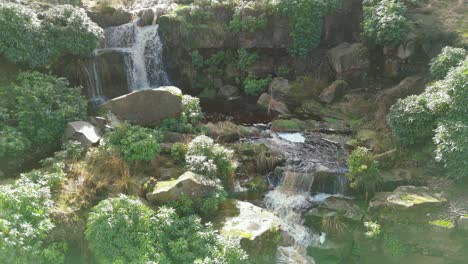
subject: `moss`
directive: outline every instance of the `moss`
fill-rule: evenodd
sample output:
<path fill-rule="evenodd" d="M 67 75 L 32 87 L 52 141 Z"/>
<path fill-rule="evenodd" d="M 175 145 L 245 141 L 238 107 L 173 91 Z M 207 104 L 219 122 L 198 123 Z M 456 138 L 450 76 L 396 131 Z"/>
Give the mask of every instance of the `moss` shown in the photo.
<path fill-rule="evenodd" d="M 440 227 L 450 229 L 454 228 L 455 226 L 453 222 L 446 220 L 436 220 L 434 221 L 430 221 L 429 224 Z"/>
<path fill-rule="evenodd" d="M 300 131 L 305 128 L 305 122 L 298 119 L 288 119 L 290 120 L 284 119 L 279 119 L 272 122 L 272 130 L 276 132 L 295 132 Z"/>

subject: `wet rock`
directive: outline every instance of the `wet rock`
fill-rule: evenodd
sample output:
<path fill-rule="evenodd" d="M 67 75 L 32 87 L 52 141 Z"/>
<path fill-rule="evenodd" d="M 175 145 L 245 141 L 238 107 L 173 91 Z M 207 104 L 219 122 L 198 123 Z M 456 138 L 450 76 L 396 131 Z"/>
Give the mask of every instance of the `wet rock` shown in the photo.
<path fill-rule="evenodd" d="M 154 190 L 146 195 L 147 199 L 152 202 L 166 202 L 175 200 L 179 199 L 183 195 L 190 197 L 203 197 L 215 190 L 218 184 L 217 182 L 202 175 L 196 174 L 192 172 L 186 172 L 175 180 L 158 182 Z"/>
<path fill-rule="evenodd" d="M 272 99 L 271 95 L 267 93 L 266 93 L 261 94 L 261 95 L 257 101 L 257 104 L 263 108 L 265 109 L 269 109 L 270 103 Z"/>
<path fill-rule="evenodd" d="M 306 127 L 306 123 L 304 121 L 297 119 L 280 119 L 272 121 L 271 130 L 275 132 L 297 132 L 301 131 Z"/>
<path fill-rule="evenodd" d="M 110 111 L 119 118 L 134 124 L 148 126 L 157 125 L 164 119 L 177 117 L 182 111 L 182 101 L 180 89 L 172 86 L 165 87 L 161 87 L 156 89 L 140 90 L 108 101 L 102 105 L 102 108 Z"/>
<path fill-rule="evenodd" d="M 103 8 L 100 12 L 96 12 L 88 11 L 87 13 L 91 20 L 93 21 L 101 27 L 104 28 L 117 26 L 125 24 L 131 22 L 132 18 L 132 15 L 128 12 L 120 8 L 116 9 L 112 7 L 108 7 L 104 9 Z"/>
<path fill-rule="evenodd" d="M 101 130 L 105 130 L 108 126 L 108 121 L 105 117 L 95 116 L 94 117 L 90 117 L 90 123 L 97 127 L 97 128 Z"/>
<path fill-rule="evenodd" d="M 356 82 L 357 84 L 364 79 L 367 75 L 368 70 L 370 65 L 369 54 L 368 50 L 363 44 L 359 43 L 354 43 L 352 44 L 344 42 L 333 48 L 328 51 L 328 58 L 330 63 L 336 74 L 336 78 L 339 79 L 346 80 L 352 84 Z"/>
<path fill-rule="evenodd" d="M 274 98 L 277 100 L 286 100 L 289 96 L 290 90 L 291 92 L 291 87 L 288 80 L 284 78 L 280 77 L 275 77 L 272 81 L 269 86 L 269 92 L 272 96 Z"/>
<path fill-rule="evenodd" d="M 336 100 L 340 99 L 349 89 L 349 86 L 347 82 L 342 80 L 338 80 L 334 82 L 329 86 L 323 90 L 319 97 L 322 102 L 327 103 L 331 103 Z"/>
<path fill-rule="evenodd" d="M 237 214 L 233 216 L 227 216 L 222 221 L 221 234 L 228 236 L 235 236 L 240 237 L 242 246 L 248 250 L 260 250 L 270 246 L 271 244 L 275 244 L 279 235 L 279 228 L 282 221 L 272 213 L 264 209 L 247 202 L 239 201 L 233 201 L 232 204 L 233 210 L 237 212 Z M 224 210 L 220 213 L 226 213 Z"/>
<path fill-rule="evenodd" d="M 221 87 L 218 92 L 218 97 L 226 98 L 227 99 L 239 96 L 240 95 L 240 91 L 237 87 L 230 85 L 225 85 Z"/>
<path fill-rule="evenodd" d="M 332 170 L 321 164 L 318 164 L 317 171 L 314 176 L 314 180 L 311 189 L 311 193 L 315 194 L 319 193 L 336 194 L 346 194 L 348 187 L 349 182 L 346 176 L 342 173 L 337 172 Z"/>
<path fill-rule="evenodd" d="M 386 191 L 392 191 L 396 189 L 396 188 L 400 186 L 411 185 L 420 185 L 419 181 L 413 177 L 410 171 L 403 169 L 394 169 L 390 171 L 383 171 L 381 174 L 382 179 L 381 186 L 381 190 Z"/>
<path fill-rule="evenodd" d="M 71 140 L 80 142 L 83 147 L 88 148 L 94 145 L 97 145 L 101 139 L 101 133 L 96 127 L 89 123 L 84 121 L 78 121 L 74 122 L 71 122 L 66 125 L 63 141 L 69 141 Z"/>
<path fill-rule="evenodd" d="M 94 62 L 89 60 L 87 70 L 88 71 L 85 75 L 93 74 L 92 71 L 94 67 L 97 73 L 101 85 L 103 96 L 110 99 L 127 94 L 129 90 L 127 76 L 127 71 L 125 61 L 128 55 L 128 54 L 123 52 L 111 50 L 107 50 L 98 52 L 94 58 Z"/>
<path fill-rule="evenodd" d="M 156 17 L 155 13 L 153 9 L 147 9 L 141 12 L 140 20 L 138 22 L 138 26 L 142 27 L 146 26 L 151 25 L 155 22 Z"/>
<path fill-rule="evenodd" d="M 335 197 L 331 196 L 326 199 L 323 203 L 319 204 L 319 206 L 308 211 L 305 216 L 306 222 L 315 227 L 320 227 L 320 224 L 323 218 L 330 215 L 338 215 L 343 218 L 347 222 L 355 224 L 359 224 L 363 217 L 364 213 L 362 209 L 352 200 L 347 198 Z"/>
<path fill-rule="evenodd" d="M 369 212 L 379 217 L 380 221 L 387 222 L 405 221 L 409 223 L 428 223 L 430 219 L 428 217 L 431 212 L 435 212 L 440 208 L 447 204 L 447 200 L 444 193 L 433 190 L 426 187 L 405 186 L 401 186 L 392 192 L 383 192 L 377 193 L 369 205 Z"/>

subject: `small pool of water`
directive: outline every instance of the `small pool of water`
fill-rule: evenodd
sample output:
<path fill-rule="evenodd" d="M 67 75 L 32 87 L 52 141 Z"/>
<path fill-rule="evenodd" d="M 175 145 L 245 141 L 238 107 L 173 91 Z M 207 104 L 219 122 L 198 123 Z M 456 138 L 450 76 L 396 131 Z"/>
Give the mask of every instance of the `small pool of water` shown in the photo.
<path fill-rule="evenodd" d="M 305 137 L 300 133 L 277 133 L 279 137 L 288 141 L 296 143 L 305 143 Z"/>

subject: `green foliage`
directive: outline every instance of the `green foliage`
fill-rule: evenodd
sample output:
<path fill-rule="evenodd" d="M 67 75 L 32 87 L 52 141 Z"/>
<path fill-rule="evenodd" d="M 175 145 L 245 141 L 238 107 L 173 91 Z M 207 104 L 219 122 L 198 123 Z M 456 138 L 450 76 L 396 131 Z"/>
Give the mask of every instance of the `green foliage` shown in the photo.
<path fill-rule="evenodd" d="M 400 0 L 364 0 L 363 5 L 364 18 L 362 23 L 363 31 L 363 36 L 370 42 L 380 45 L 392 46 L 396 45 L 400 42 L 407 30 L 408 25 L 406 16 L 404 16 L 406 12 L 406 5 Z"/>
<path fill-rule="evenodd" d="M 202 55 L 200 54 L 198 50 L 194 50 L 196 51 L 192 51 L 191 56 L 191 61 L 193 66 L 197 69 L 199 69 L 203 67 L 204 65 L 204 59 Z"/>
<path fill-rule="evenodd" d="M 448 110 L 447 117 L 455 119 L 461 121 L 465 124 L 468 124 L 468 59 L 467 59 L 457 67 L 452 69 L 447 75 L 444 81 L 445 86 L 445 90 L 450 99 L 448 101 L 449 108 Z"/>
<path fill-rule="evenodd" d="M 222 263 L 231 264 L 244 263 L 246 255 L 240 248 L 239 241 L 234 241 L 220 236 L 208 226 L 202 225 L 200 219 L 194 216 L 180 218 L 173 209 L 163 207 L 156 213 L 139 201 L 122 195 L 117 198 L 111 198 L 103 201 L 94 208 L 87 223 L 86 236 L 94 253 L 102 263 L 145 263 L 149 261 L 159 263 Z"/>
<path fill-rule="evenodd" d="M 378 164 L 375 160 L 371 152 L 367 148 L 361 147 L 357 147 L 350 155 L 348 159 L 348 166 L 349 170 L 347 176 L 349 179 L 351 188 L 355 189 L 364 193 L 367 201 L 369 195 L 374 193 L 380 181 L 380 176 L 379 171 Z"/>
<path fill-rule="evenodd" d="M 97 47 L 99 41 L 104 31 L 88 18 L 84 10 L 70 5 L 61 5 L 52 7 L 44 13 L 38 16 L 36 11 L 27 6 L 14 3 L 1 3 L 0 5 L 0 28 L 2 28 L 2 38 L 0 38 L 0 52 L 12 62 L 25 63 L 32 67 L 38 67 L 45 66 L 55 61 L 65 54 L 82 55 L 88 54 Z"/>
<path fill-rule="evenodd" d="M 111 149 L 113 149 L 120 153 L 124 159 L 130 162 L 141 161 L 147 161 L 151 160 L 160 153 L 161 147 L 160 148 L 161 136 L 159 131 L 134 125 L 123 124 L 118 126 L 113 130 L 108 132 L 106 135 L 106 141 Z"/>
<path fill-rule="evenodd" d="M 17 159 L 21 159 L 27 152 L 30 148 L 30 143 L 28 139 L 20 132 L 16 129 L 8 126 L 3 126 L 5 127 L 0 127 L 0 159 L 7 157 Z"/>
<path fill-rule="evenodd" d="M 207 217 L 212 216 L 218 211 L 219 207 L 227 198 L 227 194 L 223 187 L 219 186 L 214 192 L 208 194 L 207 196 L 199 198 L 191 198 L 185 195 L 184 195 L 178 200 L 173 201 L 168 203 L 168 206 L 174 208 L 179 215 L 183 216 L 187 216 L 193 214 L 197 214 L 203 217 Z"/>
<path fill-rule="evenodd" d="M 381 233 L 381 225 L 376 222 L 370 221 L 366 221 L 368 222 L 364 222 L 364 226 L 366 230 L 365 235 L 368 238 L 374 238 L 378 237 Z"/>
<path fill-rule="evenodd" d="M 22 72 L 17 77 L 16 83 L 0 92 L 2 97 L 8 98 L 6 103 L 8 118 L 7 122 L 17 125 L 16 127 L 6 126 L 0 120 L 0 133 L 2 136 L 0 139 L 0 157 L 13 158 L 19 161 L 25 153 L 40 151 L 42 146 L 56 144 L 60 138 L 68 122 L 79 120 L 85 118 L 87 105 L 86 100 L 81 94 L 79 88 L 70 88 L 66 80 L 49 75 L 42 74 L 37 72 Z"/>
<path fill-rule="evenodd" d="M 238 12 L 236 12 L 230 22 L 228 27 L 229 31 L 236 33 L 245 32 L 255 33 L 257 31 L 266 29 L 266 28 L 268 24 L 268 19 L 266 15 L 265 14 L 261 14 L 257 16 L 243 16 Z"/>
<path fill-rule="evenodd" d="M 259 58 L 258 54 L 249 52 L 245 49 L 239 49 L 237 52 L 238 56 L 238 60 L 237 64 L 240 70 L 245 72 L 248 68 L 249 67 L 253 65 L 258 59 Z"/>
<path fill-rule="evenodd" d="M 313 49 L 320 45 L 322 31 L 323 17 L 327 14 L 331 13 L 341 6 L 341 0 L 324 1 L 320 0 L 281 0 L 278 5 L 278 8 L 281 14 L 288 17 L 289 21 L 290 33 L 293 42 L 289 50 L 292 55 L 299 57 L 305 57 Z"/>
<path fill-rule="evenodd" d="M 391 255 L 396 258 L 404 256 L 407 252 L 407 250 L 405 246 L 395 234 L 389 233 L 385 233 L 383 237 L 383 243 L 384 247 L 388 250 Z"/>
<path fill-rule="evenodd" d="M 197 132 L 196 125 L 204 119 L 204 115 L 200 106 L 200 102 L 199 98 L 188 95 L 182 95 L 182 104 L 183 110 L 181 115 L 177 118 L 166 119 L 162 121 L 159 127 L 161 131 L 168 131 L 182 133 L 192 133 Z"/>
<path fill-rule="evenodd" d="M 463 122 L 449 119 L 441 122 L 435 131 L 434 142 L 436 145 L 436 160 L 442 162 L 446 168 L 448 176 L 449 176 L 455 179 L 468 178 L 468 172 L 468 122 Z"/>
<path fill-rule="evenodd" d="M 50 167 L 49 170 L 33 170 L 29 172 L 25 173 L 21 175 L 22 179 L 25 179 L 41 186 L 49 188 L 52 193 L 57 193 L 61 187 L 63 183 L 66 178 L 66 174 L 63 170 L 63 163 L 57 163 Z"/>
<path fill-rule="evenodd" d="M 44 245 L 44 241 L 54 226 L 50 218 L 50 215 L 53 204 L 49 188 L 40 184 L 35 183 L 24 177 L 23 177 L 12 185 L 0 185 L 0 263 L 21 263 L 30 264 L 63 263 L 63 255 L 57 247 Z M 52 259 L 52 252 L 54 257 Z"/>
<path fill-rule="evenodd" d="M 180 143 L 176 143 L 172 145 L 171 150 L 171 157 L 176 161 L 180 162 L 184 162 L 186 153 L 188 148 L 186 144 Z"/>
<path fill-rule="evenodd" d="M 436 120 L 436 116 L 428 109 L 427 105 L 426 98 L 422 96 L 410 96 L 406 98 L 398 100 L 391 108 L 388 117 L 388 123 L 394 135 L 398 141 L 404 145 L 411 145 L 424 142 L 432 137 L 433 133 L 432 131 L 435 125 Z"/>
<path fill-rule="evenodd" d="M 431 76 L 432 74 L 433 79 L 444 79 L 449 71 L 453 68 L 457 66 L 465 60 L 467 54 L 465 49 L 461 48 L 457 48 L 447 46 L 447 47 L 443 48 L 441 53 L 439 55 L 432 59 L 430 66 Z"/>
<path fill-rule="evenodd" d="M 187 168 L 191 171 L 201 174 L 208 177 L 225 179 L 233 174 L 237 166 L 237 165 L 234 159 L 233 151 L 225 148 L 223 146 L 214 143 L 213 139 L 203 135 L 195 138 L 188 146 L 188 150 L 185 159 L 187 163 Z"/>
<path fill-rule="evenodd" d="M 244 90 L 247 95 L 254 96 L 258 96 L 265 91 L 268 87 L 272 80 L 271 76 L 268 77 L 263 79 L 257 79 L 255 75 L 256 74 L 250 73 L 246 79 L 244 81 Z"/>

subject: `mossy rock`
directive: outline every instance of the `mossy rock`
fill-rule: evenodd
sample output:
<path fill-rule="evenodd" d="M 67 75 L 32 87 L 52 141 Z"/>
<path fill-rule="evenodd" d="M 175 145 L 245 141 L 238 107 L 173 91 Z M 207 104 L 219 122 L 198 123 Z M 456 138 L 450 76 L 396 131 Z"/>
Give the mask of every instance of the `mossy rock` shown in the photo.
<path fill-rule="evenodd" d="M 306 122 L 303 121 L 298 119 L 279 119 L 272 122 L 271 130 L 275 132 L 298 132 L 304 130 L 306 127 Z"/>

